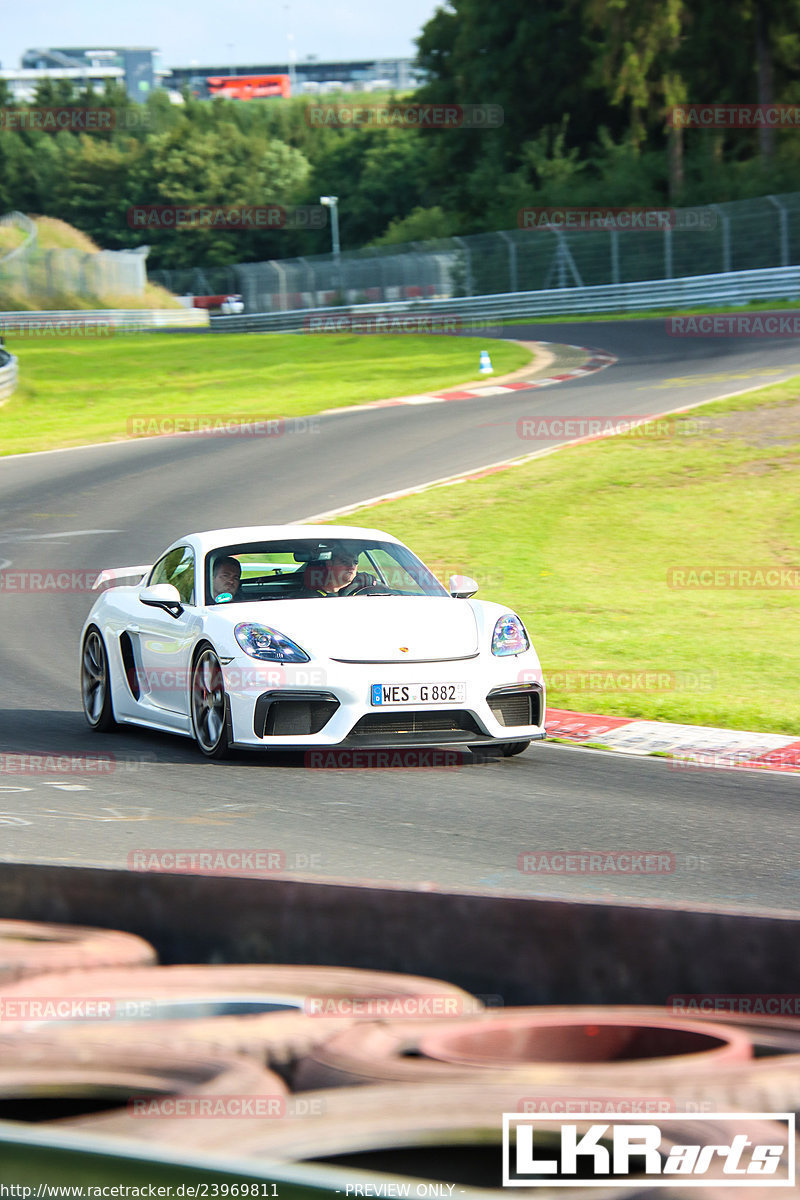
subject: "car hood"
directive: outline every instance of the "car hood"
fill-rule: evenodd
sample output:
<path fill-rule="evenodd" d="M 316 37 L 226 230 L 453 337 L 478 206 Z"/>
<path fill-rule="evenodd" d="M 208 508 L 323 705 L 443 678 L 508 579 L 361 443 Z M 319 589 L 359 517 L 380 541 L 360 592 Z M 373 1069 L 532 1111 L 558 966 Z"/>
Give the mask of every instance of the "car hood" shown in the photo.
<path fill-rule="evenodd" d="M 252 621 L 273 627 L 293 639 L 312 657 L 324 657 L 351 662 L 406 662 L 457 659 L 475 656 L 479 647 L 477 623 L 468 601 L 445 597 L 354 596 L 241 604 L 236 607 L 236 621 Z"/>

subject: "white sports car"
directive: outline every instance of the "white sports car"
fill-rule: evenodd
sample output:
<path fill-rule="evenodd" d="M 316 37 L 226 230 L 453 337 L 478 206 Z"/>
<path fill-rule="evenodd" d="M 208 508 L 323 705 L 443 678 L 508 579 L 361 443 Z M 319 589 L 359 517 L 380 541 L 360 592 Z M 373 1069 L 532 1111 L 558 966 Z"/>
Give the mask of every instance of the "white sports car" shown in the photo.
<path fill-rule="evenodd" d="M 544 736 L 545 693 L 540 663 L 521 619 L 502 605 L 473 599 L 478 584 L 466 576 L 451 575 L 447 589 L 403 543 L 380 530 L 326 525 L 281 525 L 219 530 L 187 535 L 171 545 L 154 565 L 104 570 L 93 586 L 103 589 L 84 624 L 79 655 L 84 714 L 93 730 L 108 731 L 119 721 L 193 737 L 204 755 L 221 758 L 229 748 L 416 747 L 460 743 L 512 756 Z"/>

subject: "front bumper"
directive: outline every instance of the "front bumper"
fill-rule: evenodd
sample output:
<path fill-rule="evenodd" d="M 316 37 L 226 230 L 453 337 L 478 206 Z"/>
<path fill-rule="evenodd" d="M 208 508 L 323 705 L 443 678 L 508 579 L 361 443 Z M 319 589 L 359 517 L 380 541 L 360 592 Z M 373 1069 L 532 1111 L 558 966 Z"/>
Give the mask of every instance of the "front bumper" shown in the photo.
<path fill-rule="evenodd" d="M 273 749 L 324 747 L 391 747 L 469 744 L 474 745 L 536 740 L 544 737 L 545 691 L 538 659 L 529 651 L 522 655 L 486 660 L 486 656 L 432 663 L 343 664 L 329 661 L 320 666 L 296 667 L 285 665 L 270 673 L 269 686 L 228 686 L 243 675 L 241 661 L 225 667 L 233 740 L 236 745 Z M 372 684 L 379 683 L 465 683 L 465 702 L 373 706 L 370 702 Z"/>

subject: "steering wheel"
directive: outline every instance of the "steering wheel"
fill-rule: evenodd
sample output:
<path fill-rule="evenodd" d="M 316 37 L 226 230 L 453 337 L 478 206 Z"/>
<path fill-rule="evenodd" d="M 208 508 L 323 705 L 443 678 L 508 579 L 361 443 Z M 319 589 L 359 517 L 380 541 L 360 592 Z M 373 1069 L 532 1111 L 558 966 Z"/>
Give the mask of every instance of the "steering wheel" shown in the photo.
<path fill-rule="evenodd" d="M 373 583 L 364 585 L 347 594 L 351 596 L 362 595 L 388 595 L 393 594 L 393 590 L 384 584 L 380 583 Z"/>

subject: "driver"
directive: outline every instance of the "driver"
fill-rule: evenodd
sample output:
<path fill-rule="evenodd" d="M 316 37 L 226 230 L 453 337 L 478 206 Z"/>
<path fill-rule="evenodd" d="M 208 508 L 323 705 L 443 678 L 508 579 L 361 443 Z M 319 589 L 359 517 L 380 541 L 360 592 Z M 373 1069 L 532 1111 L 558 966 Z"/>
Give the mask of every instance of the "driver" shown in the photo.
<path fill-rule="evenodd" d="M 211 588 L 212 598 L 216 601 L 218 597 L 228 594 L 231 598 L 235 598 L 240 587 L 241 577 L 241 564 L 233 557 L 222 557 L 214 565 Z"/>
<path fill-rule="evenodd" d="M 365 572 L 358 572 L 358 553 L 342 547 L 337 547 L 329 560 L 318 561 L 309 564 L 304 573 L 304 586 L 309 590 L 326 595 L 349 595 L 361 588 L 371 586 L 376 583 L 375 577 Z"/>

